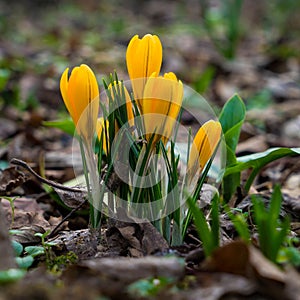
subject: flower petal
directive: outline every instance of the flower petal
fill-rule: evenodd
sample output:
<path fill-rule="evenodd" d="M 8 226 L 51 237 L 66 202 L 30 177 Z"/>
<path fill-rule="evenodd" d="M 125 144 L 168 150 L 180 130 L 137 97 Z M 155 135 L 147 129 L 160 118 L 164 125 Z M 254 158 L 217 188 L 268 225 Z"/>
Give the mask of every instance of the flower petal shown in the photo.
<path fill-rule="evenodd" d="M 91 139 L 93 137 L 95 130 L 99 106 L 99 91 L 97 81 L 95 76 L 91 69 L 86 65 L 83 64 L 79 67 L 73 68 L 69 80 L 67 79 L 68 69 L 66 69 L 62 75 L 60 85 L 63 98 L 67 108 L 75 124 L 78 133 L 87 139 Z"/>
<path fill-rule="evenodd" d="M 222 130 L 220 123 L 216 121 L 210 120 L 201 126 L 197 133 L 195 137 L 191 148 L 189 160 L 188 164 L 188 168 L 197 168 L 201 171 L 204 167 L 213 154 L 220 139 Z M 198 170 L 194 170 L 193 173 L 197 171 Z"/>
<path fill-rule="evenodd" d="M 164 143 L 168 140 L 171 135 L 172 131 L 182 104 L 183 92 L 183 87 L 181 82 L 179 81 L 174 73 L 171 72 L 159 77 L 155 77 L 155 73 L 150 76 L 145 86 L 142 102 L 142 108 L 146 134 L 146 139 L 149 138 L 149 133 L 155 133 L 160 136 L 155 139 L 155 143 L 161 136 Z M 151 117 L 146 115 L 151 114 Z"/>
<path fill-rule="evenodd" d="M 127 67 L 130 79 L 131 79 L 135 98 L 140 107 L 140 99 L 142 99 L 144 87 L 146 83 L 149 76 L 154 73 L 159 74 L 161 66 L 162 60 L 162 47 L 161 43 L 159 39 L 156 35 L 146 34 L 141 40 L 136 34 L 131 40 L 127 48 L 126 57 Z"/>
<path fill-rule="evenodd" d="M 66 68 L 61 77 L 60 84 L 60 88 L 61 94 L 67 109 L 69 112 L 72 117 L 74 114 L 72 106 L 70 102 L 70 100 L 68 96 L 68 76 L 69 68 Z"/>

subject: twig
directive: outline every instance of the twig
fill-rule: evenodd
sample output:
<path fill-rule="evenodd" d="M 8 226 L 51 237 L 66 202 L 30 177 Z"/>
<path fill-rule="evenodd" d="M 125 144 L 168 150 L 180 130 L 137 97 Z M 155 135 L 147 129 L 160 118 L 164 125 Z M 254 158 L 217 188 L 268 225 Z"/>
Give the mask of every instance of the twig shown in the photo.
<path fill-rule="evenodd" d="M 87 202 L 85 201 L 84 201 L 81 203 L 66 215 L 59 224 L 55 226 L 55 227 L 47 237 L 47 239 L 52 238 L 58 230 L 63 223 L 67 220 L 77 211 Z"/>
<path fill-rule="evenodd" d="M 81 193 L 84 191 L 81 189 L 74 188 L 72 187 L 68 187 L 53 181 L 47 179 L 42 177 L 38 174 L 25 162 L 21 160 L 14 158 L 10 161 L 11 164 L 19 166 L 25 169 L 38 179 L 40 181 L 54 188 L 66 191 L 73 192 L 77 192 Z"/>

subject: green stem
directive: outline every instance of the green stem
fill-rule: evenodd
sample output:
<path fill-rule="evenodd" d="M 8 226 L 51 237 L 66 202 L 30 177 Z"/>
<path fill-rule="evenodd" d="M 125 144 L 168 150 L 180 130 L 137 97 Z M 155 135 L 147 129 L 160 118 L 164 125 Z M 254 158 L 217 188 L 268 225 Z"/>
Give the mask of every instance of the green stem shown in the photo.
<path fill-rule="evenodd" d="M 250 188 L 254 181 L 256 177 L 260 170 L 259 168 L 254 168 L 251 173 L 246 182 L 244 187 L 245 193 L 248 193 L 250 189 Z"/>
<path fill-rule="evenodd" d="M 148 147 L 143 147 L 139 156 L 135 170 L 135 173 L 137 170 L 138 176 L 135 178 L 133 178 L 133 188 L 131 200 L 133 202 L 139 202 L 142 189 L 141 187 L 143 182 L 144 182 L 146 173 L 148 168 L 147 167 L 149 164 L 149 159 L 150 161 L 152 151 L 150 150 L 148 145 Z"/>
<path fill-rule="evenodd" d="M 198 181 L 196 189 L 192 198 L 191 198 L 194 203 L 196 203 L 197 199 L 198 199 L 203 185 L 206 177 L 210 168 L 215 155 L 216 151 L 218 147 L 217 146 L 215 152 L 213 155 L 210 159 L 205 168 Z M 189 225 L 192 215 L 192 213 L 190 209 L 189 209 L 186 217 L 184 221 L 184 223 L 182 231 L 182 236 L 184 237 L 186 233 L 188 225 Z M 187 196 L 190 197 L 190 195 Z"/>
<path fill-rule="evenodd" d="M 80 137 L 79 141 L 84 173 L 87 186 L 88 195 L 88 199 L 90 203 L 90 220 L 92 228 L 96 228 L 100 227 L 101 221 L 101 217 L 102 199 L 98 196 L 100 196 L 99 176 L 98 173 L 97 166 L 91 144 L 87 141 L 83 141 Z"/>

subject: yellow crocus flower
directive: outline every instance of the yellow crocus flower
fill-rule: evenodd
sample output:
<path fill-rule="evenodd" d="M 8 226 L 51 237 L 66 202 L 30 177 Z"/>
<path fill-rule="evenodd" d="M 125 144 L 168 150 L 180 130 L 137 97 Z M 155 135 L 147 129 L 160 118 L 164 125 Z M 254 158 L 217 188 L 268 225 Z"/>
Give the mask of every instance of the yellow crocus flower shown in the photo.
<path fill-rule="evenodd" d="M 145 86 L 143 98 L 141 103 L 143 114 L 142 116 L 144 121 L 146 139 L 149 140 L 152 134 L 156 133 L 153 141 L 155 144 L 160 138 L 165 144 L 170 137 L 179 112 L 181 107 L 183 96 L 183 85 L 181 81 L 177 79 L 176 75 L 171 72 L 163 74 L 165 75 L 157 77 L 155 73 L 150 76 Z"/>
<path fill-rule="evenodd" d="M 86 64 L 81 64 L 78 68 L 78 66 L 72 69 L 70 76 L 68 76 L 69 68 L 64 71 L 61 77 L 60 84 L 60 89 L 65 105 L 71 116 L 76 127 L 76 130 L 79 135 L 87 141 L 91 141 L 95 132 L 99 106 L 99 91 L 96 78 L 92 70 Z"/>
<path fill-rule="evenodd" d="M 148 78 L 154 73 L 159 74 L 161 68 L 162 60 L 162 45 L 157 35 L 146 34 L 141 40 L 138 35 L 135 35 L 130 41 L 127 48 L 126 57 L 127 67 L 130 79 L 131 79 L 135 98 L 140 109 L 141 109 L 140 102 L 143 96 L 144 88 Z"/>
<path fill-rule="evenodd" d="M 199 170 L 201 172 L 206 164 L 213 154 L 220 140 L 222 130 L 220 122 L 211 120 L 209 120 L 201 126 L 196 135 L 193 142 L 190 152 L 188 164 L 188 169 L 191 173 L 192 176 L 196 174 Z"/>

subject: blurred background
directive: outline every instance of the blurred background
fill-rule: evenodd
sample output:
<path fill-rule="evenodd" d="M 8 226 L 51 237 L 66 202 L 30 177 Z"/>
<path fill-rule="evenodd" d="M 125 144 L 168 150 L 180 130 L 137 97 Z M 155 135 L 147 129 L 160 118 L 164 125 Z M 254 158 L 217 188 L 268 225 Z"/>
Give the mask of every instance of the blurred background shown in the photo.
<path fill-rule="evenodd" d="M 266 150 L 269 146 L 295 146 L 300 144 L 300 89 L 299 85 L 300 41 L 300 0 L 274 0 L 270 1 L 232 0 L 141 1 L 135 0 L 124 1 L 118 0 L 103 1 L 91 0 L 63 1 L 53 0 L 30 0 L 19 2 L 0 0 L 0 159 L 4 165 L 13 157 L 23 158 L 30 161 L 35 161 L 42 150 L 50 152 L 60 149 L 69 144 L 68 138 L 53 130 L 42 126 L 43 120 L 53 120 L 67 116 L 59 90 L 59 80 L 64 68 L 87 63 L 97 75 L 99 83 L 117 69 L 119 79 L 128 80 L 125 57 L 126 48 L 131 37 L 136 34 L 141 37 L 148 32 L 159 36 L 163 45 L 163 65 L 162 72 L 174 71 L 178 78 L 204 96 L 214 108 L 218 112 L 227 99 L 237 91 L 244 100 L 248 110 L 247 121 L 243 129 L 241 141 L 250 141 L 238 149 L 241 153 Z M 187 114 L 182 120 L 188 124 L 193 120 Z"/>

